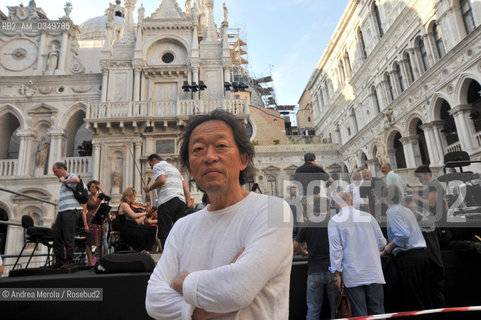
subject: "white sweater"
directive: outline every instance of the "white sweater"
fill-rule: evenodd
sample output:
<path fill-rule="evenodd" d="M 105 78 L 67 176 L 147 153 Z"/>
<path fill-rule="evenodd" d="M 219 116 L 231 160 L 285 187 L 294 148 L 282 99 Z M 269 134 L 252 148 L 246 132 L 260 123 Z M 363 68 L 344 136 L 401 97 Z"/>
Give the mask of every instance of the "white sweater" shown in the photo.
<path fill-rule="evenodd" d="M 218 319 L 288 319 L 289 303 L 289 287 L 292 258 L 292 215 L 288 204 L 279 198 L 250 193 L 246 198 L 227 208 L 216 211 L 209 211 L 207 207 L 176 222 L 169 235 L 162 255 L 148 283 L 146 305 L 148 314 L 155 319 L 190 319 L 196 306 L 212 313 L 232 313 Z M 183 296 L 169 286 L 174 278 L 182 272 L 190 272 L 183 282 Z M 231 262 L 242 248 L 246 248 L 235 263 Z"/>

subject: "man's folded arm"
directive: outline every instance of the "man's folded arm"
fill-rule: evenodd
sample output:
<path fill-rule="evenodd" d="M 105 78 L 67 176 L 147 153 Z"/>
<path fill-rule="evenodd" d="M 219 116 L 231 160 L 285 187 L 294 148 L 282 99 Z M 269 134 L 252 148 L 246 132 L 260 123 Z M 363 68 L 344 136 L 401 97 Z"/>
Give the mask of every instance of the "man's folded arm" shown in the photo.
<path fill-rule="evenodd" d="M 209 270 L 191 272 L 185 279 L 183 283 L 183 294 L 186 302 L 207 311 L 221 313 L 237 311 L 249 305 L 270 280 L 280 273 L 282 267 L 290 269 L 292 261 L 292 226 L 286 226 L 270 227 L 265 215 L 260 214 L 246 235 L 247 242 L 244 251 L 234 263 Z M 290 210 L 288 203 L 284 202 L 285 210 Z"/>
<path fill-rule="evenodd" d="M 175 248 L 175 234 L 171 232 L 164 251 L 158 264 L 157 265 L 148 282 L 146 297 L 146 308 L 147 312 L 152 318 L 165 320 L 174 319 L 190 319 L 194 308 L 185 302 L 184 297 L 169 286 L 172 281 L 177 275 L 179 268 L 177 257 L 177 248 Z"/>

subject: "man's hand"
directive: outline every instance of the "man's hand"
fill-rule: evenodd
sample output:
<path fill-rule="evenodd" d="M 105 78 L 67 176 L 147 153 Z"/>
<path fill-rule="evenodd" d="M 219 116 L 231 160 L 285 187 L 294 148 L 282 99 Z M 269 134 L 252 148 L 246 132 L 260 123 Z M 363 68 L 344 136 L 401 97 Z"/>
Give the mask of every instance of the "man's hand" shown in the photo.
<path fill-rule="evenodd" d="M 340 289 L 342 287 L 343 287 L 342 277 L 340 272 L 336 271 L 334 275 L 335 275 L 335 281 L 336 287 Z"/>
<path fill-rule="evenodd" d="M 149 192 L 150 190 L 150 189 L 149 185 L 145 185 L 143 188 L 143 189 L 145 192 Z"/>
<path fill-rule="evenodd" d="M 189 274 L 189 272 L 186 272 L 179 274 L 173 281 L 170 287 L 181 294 L 183 294 L 183 283 L 185 279 Z"/>

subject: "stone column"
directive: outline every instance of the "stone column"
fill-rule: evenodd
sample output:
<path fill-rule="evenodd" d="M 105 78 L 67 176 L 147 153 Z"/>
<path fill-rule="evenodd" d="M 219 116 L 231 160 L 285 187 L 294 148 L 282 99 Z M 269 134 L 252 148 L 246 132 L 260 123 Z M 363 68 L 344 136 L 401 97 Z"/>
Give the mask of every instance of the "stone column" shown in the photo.
<path fill-rule="evenodd" d="M 403 146 L 404 155 L 406 163 L 406 167 L 408 168 L 412 168 L 416 167 L 416 163 L 415 161 L 412 143 L 412 140 L 408 137 L 403 137 L 399 139 Z"/>
<path fill-rule="evenodd" d="M 385 109 L 388 104 L 387 105 L 387 100 L 385 96 L 384 90 L 382 84 L 382 82 L 380 82 L 375 86 L 376 88 L 376 94 L 378 95 L 379 109 L 380 112 Z"/>
<path fill-rule="evenodd" d="M 427 34 L 423 34 L 422 37 L 427 54 L 428 58 L 429 64 L 428 68 L 433 66 L 435 62 L 438 58 L 438 55 L 434 53 L 433 40 L 432 42 L 433 37 L 431 33 L 431 35 Z"/>
<path fill-rule="evenodd" d="M 92 175 L 92 179 L 95 180 L 99 180 L 100 178 L 101 156 L 101 143 L 98 139 L 93 139 L 92 144 L 93 149 L 92 152 L 92 170 L 91 168 Z"/>
<path fill-rule="evenodd" d="M 449 111 L 451 115 L 453 115 L 455 121 L 458 134 L 462 150 L 471 153 L 475 150 L 476 142 L 474 138 L 475 136 L 475 131 L 473 122 L 470 117 L 470 114 L 472 110 L 472 107 L 469 103 L 464 105 L 459 105 L 453 108 Z"/>
<path fill-rule="evenodd" d="M 108 83 L 109 73 L 108 69 L 102 69 L 102 89 L 101 98 L 101 102 L 104 103 L 107 101 Z"/>
<path fill-rule="evenodd" d="M 18 158 L 18 166 L 16 174 L 19 176 L 28 176 L 32 174 L 32 170 L 34 166 L 35 157 L 34 156 L 34 147 L 35 133 L 30 129 L 22 129 L 17 131 L 17 136 L 20 137 L 19 153 Z"/>
<path fill-rule="evenodd" d="M 47 132 L 47 134 L 51 137 L 50 142 L 49 161 L 49 168 L 47 169 L 51 170 L 51 168 L 55 162 L 61 161 L 63 160 L 62 158 L 64 155 L 62 151 L 62 147 L 63 143 L 65 140 L 65 131 L 62 129 L 52 129 Z"/>
<path fill-rule="evenodd" d="M 412 135 L 407 137 L 406 136 L 407 141 L 407 145 L 410 150 L 410 154 L 412 155 L 412 166 L 414 169 L 422 164 L 422 160 L 420 148 L 419 143 L 419 135 Z M 406 156 L 406 161 L 410 157 Z"/>
<path fill-rule="evenodd" d="M 376 175 L 376 171 L 375 160 L 373 159 L 369 160 L 367 160 L 366 163 L 368 167 L 368 168 L 373 175 L 374 176 Z"/>
<path fill-rule="evenodd" d="M 138 100 L 139 102 L 140 94 L 140 70 L 139 68 L 135 68 L 134 73 L 134 84 L 133 101 L 137 102 Z"/>
<path fill-rule="evenodd" d="M 444 160 L 444 155 L 446 152 L 447 144 L 446 140 L 442 135 L 441 130 L 443 129 L 444 123 L 446 121 L 440 120 L 436 121 L 434 121 L 430 123 L 433 129 L 433 133 L 435 142 L 438 147 L 439 155 L 439 163 L 442 164 Z"/>
<path fill-rule="evenodd" d="M 142 143 L 141 141 L 137 141 L 135 142 L 134 143 L 134 148 L 135 168 L 133 176 L 134 176 L 134 188 L 135 190 L 139 190 L 138 193 L 140 196 L 142 193 L 142 181 L 141 172 L 138 171 L 141 170 L 141 164 L 140 159 L 141 155 Z"/>
<path fill-rule="evenodd" d="M 389 149 L 387 150 L 388 156 L 388 161 L 391 165 L 393 170 L 398 169 L 397 164 L 395 152 L 395 149 Z"/>
<path fill-rule="evenodd" d="M 358 128 L 356 116 L 354 109 L 351 109 L 350 115 L 351 125 L 353 129 L 353 135 L 357 134 L 358 132 Z"/>
<path fill-rule="evenodd" d="M 394 98 L 391 93 L 389 86 L 389 82 L 388 84 L 389 79 L 383 79 L 380 84 L 385 98 L 386 107 L 389 106 L 394 99 Z"/>
<path fill-rule="evenodd" d="M 389 72 L 389 77 L 391 82 L 394 86 L 393 90 L 394 89 L 396 93 L 396 97 L 402 94 L 401 84 L 400 84 L 398 75 L 397 70 L 393 70 Z"/>
<path fill-rule="evenodd" d="M 411 80 L 409 76 L 409 73 L 406 59 L 402 59 L 401 61 L 400 59 L 400 68 L 403 76 L 404 84 L 405 89 L 406 89 L 410 86 L 411 82 Z"/>
<path fill-rule="evenodd" d="M 420 127 L 424 132 L 425 139 L 431 165 L 436 166 L 440 165 L 442 161 L 441 160 L 442 157 L 439 148 L 441 147 L 437 145 L 434 134 L 432 126 L 430 123 L 425 123 L 427 124 L 422 124 Z"/>
<path fill-rule="evenodd" d="M 336 141 L 338 145 L 338 147 L 341 147 L 342 145 L 342 136 L 341 138 L 340 128 L 338 127 L 337 126 L 335 131 L 336 137 Z"/>
<path fill-rule="evenodd" d="M 61 46 L 60 51 L 59 61 L 58 68 L 62 73 L 66 73 L 65 67 L 67 60 L 68 47 L 69 49 L 70 47 L 70 39 L 68 31 L 64 31 L 62 34 Z"/>
<path fill-rule="evenodd" d="M 418 59 L 414 48 L 408 48 L 407 51 L 408 52 L 410 57 L 413 74 L 415 80 L 419 78 L 421 75 L 421 73 L 419 67 Z"/>

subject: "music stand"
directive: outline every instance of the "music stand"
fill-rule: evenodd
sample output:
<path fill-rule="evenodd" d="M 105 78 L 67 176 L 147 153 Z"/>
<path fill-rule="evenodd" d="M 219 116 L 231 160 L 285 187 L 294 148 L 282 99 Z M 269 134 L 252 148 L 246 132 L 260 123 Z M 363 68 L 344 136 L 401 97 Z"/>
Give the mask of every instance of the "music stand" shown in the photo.
<path fill-rule="evenodd" d="M 108 196 L 102 193 L 98 196 L 101 200 L 101 202 L 95 213 L 95 214 L 91 221 L 92 224 L 100 225 L 101 229 L 101 244 L 100 246 L 102 249 L 103 245 L 103 241 L 104 233 L 103 222 L 108 219 L 109 215 L 109 213 L 112 207 L 107 203 L 112 199 Z M 99 257 L 100 259 L 100 254 Z"/>

